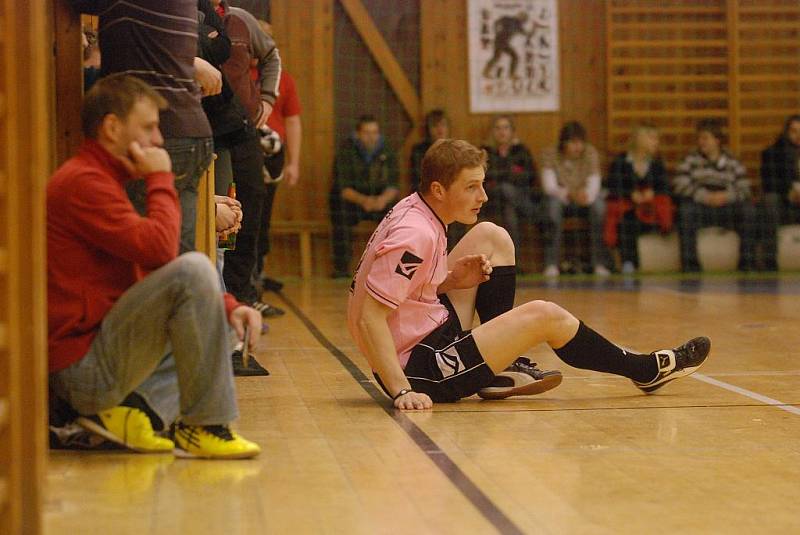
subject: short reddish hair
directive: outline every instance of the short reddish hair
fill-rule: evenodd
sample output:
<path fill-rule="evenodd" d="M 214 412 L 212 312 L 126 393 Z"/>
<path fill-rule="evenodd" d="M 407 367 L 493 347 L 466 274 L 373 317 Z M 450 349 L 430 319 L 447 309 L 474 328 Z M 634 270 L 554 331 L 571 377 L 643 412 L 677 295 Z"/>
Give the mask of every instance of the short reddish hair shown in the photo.
<path fill-rule="evenodd" d="M 478 167 L 486 169 L 487 155 L 486 151 L 478 148 L 464 140 L 442 139 L 435 142 L 426 152 L 421 164 L 421 177 L 419 189 L 420 193 L 429 193 L 432 182 L 439 182 L 446 190 L 453 183 L 460 172 L 464 169 L 470 169 Z"/>

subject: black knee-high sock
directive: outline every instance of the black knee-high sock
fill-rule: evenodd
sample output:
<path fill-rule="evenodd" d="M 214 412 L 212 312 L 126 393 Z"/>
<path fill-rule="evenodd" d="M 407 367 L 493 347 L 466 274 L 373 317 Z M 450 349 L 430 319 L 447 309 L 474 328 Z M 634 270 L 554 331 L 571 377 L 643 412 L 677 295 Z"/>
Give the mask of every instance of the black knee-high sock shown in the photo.
<path fill-rule="evenodd" d="M 562 347 L 553 351 L 566 363 L 574 367 L 625 376 L 639 382 L 648 382 L 655 378 L 658 371 L 656 360 L 652 356 L 628 352 L 618 347 L 580 321 L 579 328 L 574 338 Z"/>
<path fill-rule="evenodd" d="M 480 319 L 481 323 L 485 323 L 494 318 L 512 309 L 514 304 L 516 285 L 516 266 L 511 265 L 493 267 L 489 280 L 479 285 L 477 291 L 475 307 Z"/>

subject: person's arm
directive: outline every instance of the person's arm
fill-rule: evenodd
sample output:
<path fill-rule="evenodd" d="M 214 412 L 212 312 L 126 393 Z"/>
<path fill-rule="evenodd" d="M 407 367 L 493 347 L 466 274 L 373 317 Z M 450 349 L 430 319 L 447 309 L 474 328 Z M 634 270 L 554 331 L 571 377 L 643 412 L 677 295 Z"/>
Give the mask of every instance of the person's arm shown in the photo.
<path fill-rule="evenodd" d="M 558 185 L 556 171 L 550 167 L 543 168 L 541 177 L 542 183 L 542 188 L 546 195 L 558 198 L 564 202 L 566 202 L 568 193 L 566 188 Z"/>
<path fill-rule="evenodd" d="M 378 375 L 391 396 L 394 397 L 403 390 L 410 390 L 406 394 L 395 399 L 394 406 L 401 409 L 430 409 L 433 404 L 430 398 L 425 394 L 414 392 L 400 365 L 389 326 L 387 321 L 392 309 L 376 300 L 368 293 L 364 300 L 361 318 L 357 325 L 360 336 L 364 343 L 365 355 L 371 367 Z"/>
<path fill-rule="evenodd" d="M 651 164 L 651 172 L 653 176 L 653 190 L 654 194 L 669 195 L 670 191 L 668 186 L 666 170 L 663 161 L 659 158 L 655 158 Z"/>
<path fill-rule="evenodd" d="M 367 207 L 368 203 L 371 201 L 371 197 L 367 195 L 359 193 L 355 189 L 348 187 L 344 187 L 341 191 L 341 198 L 349 202 L 360 205 L 364 209 L 369 211 Z"/>
<path fill-rule="evenodd" d="M 260 99 L 262 103 L 262 114 L 266 114 L 257 123 L 258 128 L 265 123 L 278 96 L 281 71 L 281 57 L 272 37 L 263 31 L 255 18 L 247 11 L 237 8 L 230 9 L 245 22 L 250 35 L 250 47 L 252 51 L 252 59 L 256 60 L 259 73 L 259 81 Z"/>
<path fill-rule="evenodd" d="M 302 136 L 302 125 L 300 115 L 294 115 L 285 118 L 287 160 L 285 174 L 287 181 L 290 186 L 296 185 L 299 179 L 299 167 Z"/>
<path fill-rule="evenodd" d="M 224 23 L 217 13 L 209 0 L 198 0 L 198 10 L 201 15 L 202 20 L 198 27 L 200 34 L 199 44 L 201 49 L 201 57 L 218 67 L 225 63 L 230 58 L 231 46 L 231 42 L 224 27 Z"/>
<path fill-rule="evenodd" d="M 681 197 L 692 199 L 697 203 L 706 204 L 709 192 L 704 188 L 698 187 L 693 177 L 693 160 L 697 157 L 691 154 L 683 160 L 679 166 L 673 182 L 673 188 L 676 194 Z"/>
<path fill-rule="evenodd" d="M 437 287 L 437 295 L 445 294 L 451 290 L 464 289 L 471 288 L 487 281 L 492 271 L 492 265 L 485 255 L 481 254 L 463 256 L 458 259 L 444 281 Z"/>
<path fill-rule="evenodd" d="M 750 182 L 747 176 L 746 169 L 738 160 L 732 160 L 729 169 L 735 176 L 733 183 L 732 188 L 728 190 L 728 194 L 727 198 L 728 202 L 740 202 L 749 200 L 752 194 Z"/>
<path fill-rule="evenodd" d="M 586 148 L 590 164 L 590 174 L 587 180 L 587 184 L 585 189 L 586 195 L 586 204 L 589 205 L 595 202 L 601 190 L 602 180 L 600 170 L 599 154 L 593 146 L 589 145 Z"/>
<path fill-rule="evenodd" d="M 631 192 L 627 191 L 626 185 L 625 160 L 625 156 L 623 155 L 614 159 L 610 165 L 607 180 L 607 186 L 610 198 L 623 199 L 630 197 Z"/>
<path fill-rule="evenodd" d="M 96 172 L 87 172 L 76 181 L 75 188 L 68 200 L 67 209 L 72 230 L 88 243 L 112 255 L 138 264 L 147 269 L 157 269 L 175 258 L 179 248 L 180 224 L 180 208 L 169 157 L 165 150 L 155 147 L 143 149 L 137 145 L 131 149 L 131 159 L 124 163 L 135 176 L 144 176 L 146 184 L 146 216 L 142 217 L 136 212 L 119 184 L 107 177 L 98 176 Z"/>

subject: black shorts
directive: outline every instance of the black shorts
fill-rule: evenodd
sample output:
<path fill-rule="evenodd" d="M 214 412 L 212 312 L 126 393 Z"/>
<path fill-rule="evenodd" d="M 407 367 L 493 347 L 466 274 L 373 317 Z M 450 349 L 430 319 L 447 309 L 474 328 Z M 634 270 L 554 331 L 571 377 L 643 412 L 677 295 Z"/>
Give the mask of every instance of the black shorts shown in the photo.
<path fill-rule="evenodd" d="M 412 349 L 410 357 L 404 371 L 413 390 L 429 395 L 434 402 L 455 402 L 462 398 L 471 396 L 492 382 L 494 374 L 484 360 L 474 341 L 471 332 L 462 330 L 458 317 L 446 295 L 439 298 L 449 311 L 449 317 L 444 323 L 429 334 Z"/>

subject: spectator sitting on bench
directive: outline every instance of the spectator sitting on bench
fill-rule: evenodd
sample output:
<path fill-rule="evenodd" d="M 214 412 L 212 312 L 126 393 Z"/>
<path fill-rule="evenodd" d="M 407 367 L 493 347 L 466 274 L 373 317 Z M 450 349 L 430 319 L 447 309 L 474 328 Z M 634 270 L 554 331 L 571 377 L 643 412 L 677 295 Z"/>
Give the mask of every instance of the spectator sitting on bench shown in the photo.
<path fill-rule="evenodd" d="M 329 199 L 332 228 L 332 237 L 334 278 L 349 277 L 349 266 L 352 253 L 352 227 L 362 220 L 380 221 L 392 206 L 399 195 L 398 180 L 398 170 L 396 156 L 386 145 L 376 118 L 371 115 L 363 115 L 358 119 L 354 136 L 346 141 L 335 157 L 333 184 Z"/>
<path fill-rule="evenodd" d="M 682 271 L 687 272 L 700 272 L 697 250 L 697 233 L 700 228 L 714 226 L 734 228 L 740 237 L 740 251 L 739 270 L 748 271 L 754 268 L 755 209 L 752 203 L 751 185 L 744 166 L 722 147 L 723 137 L 721 125 L 714 119 L 703 119 L 697 124 L 698 148 L 689 154 L 679 166 L 673 184 L 674 191 L 680 197 L 679 208 L 679 223 Z"/>
<path fill-rule="evenodd" d="M 601 192 L 601 180 L 598 151 L 587 141 L 586 129 L 578 122 L 573 121 L 565 124 L 560 131 L 558 146 L 545 151 L 542 157 L 542 186 L 545 196 L 544 232 L 545 238 L 545 276 L 556 277 L 560 274 L 559 269 L 560 253 L 562 242 L 564 212 L 571 212 L 583 215 L 587 212 L 590 225 L 591 257 L 594 274 L 604 276 L 609 275 L 607 253 L 602 240 L 602 234 L 605 215 L 605 204 Z"/>
<path fill-rule="evenodd" d="M 765 268 L 770 271 L 777 271 L 777 227 L 783 222 L 800 220 L 800 115 L 792 115 L 787 120 L 780 136 L 775 143 L 762 152 L 761 174 L 764 197 L 763 216 L 764 236 L 763 240 Z"/>
<path fill-rule="evenodd" d="M 483 208 L 483 218 L 499 223 L 508 232 L 515 247 L 517 273 L 523 273 L 521 258 L 523 247 L 521 237 L 520 220 L 531 223 L 535 222 L 537 209 L 534 200 L 534 186 L 537 180 L 537 173 L 532 155 L 528 147 L 517 138 L 514 124 L 510 116 L 500 114 L 492 122 L 492 145 L 482 147 L 488 156 L 485 185 L 488 199 Z"/>
<path fill-rule="evenodd" d="M 607 182 L 608 194 L 604 238 L 605 243 L 610 249 L 619 245 L 622 262 L 622 272 L 629 275 L 639 268 L 637 244 L 638 235 L 657 229 L 666 235 L 672 228 L 674 217 L 674 209 L 670 195 L 664 164 L 658 155 L 659 133 L 655 126 L 643 124 L 635 128 L 631 136 L 630 146 L 629 150 L 618 155 L 611 164 Z"/>

